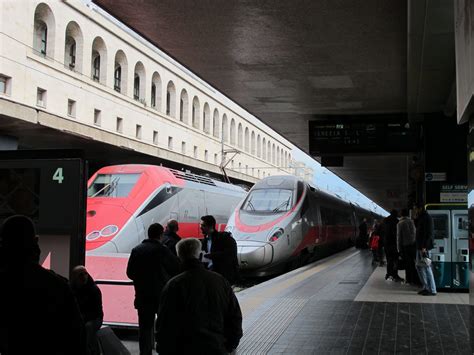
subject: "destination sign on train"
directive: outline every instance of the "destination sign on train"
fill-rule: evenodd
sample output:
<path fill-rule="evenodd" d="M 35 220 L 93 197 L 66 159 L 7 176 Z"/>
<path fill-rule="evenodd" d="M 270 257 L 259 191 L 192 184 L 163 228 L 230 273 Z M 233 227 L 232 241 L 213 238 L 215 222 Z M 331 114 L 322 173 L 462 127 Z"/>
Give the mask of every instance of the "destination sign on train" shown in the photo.
<path fill-rule="evenodd" d="M 358 120 L 351 116 L 350 120 L 334 118 L 320 121 L 309 121 L 309 140 L 310 154 L 316 156 L 334 154 L 380 153 L 401 152 L 405 152 L 416 151 L 417 145 L 417 130 L 410 127 L 406 121 L 399 120 L 391 122 L 384 120 L 369 119 L 365 120 Z"/>

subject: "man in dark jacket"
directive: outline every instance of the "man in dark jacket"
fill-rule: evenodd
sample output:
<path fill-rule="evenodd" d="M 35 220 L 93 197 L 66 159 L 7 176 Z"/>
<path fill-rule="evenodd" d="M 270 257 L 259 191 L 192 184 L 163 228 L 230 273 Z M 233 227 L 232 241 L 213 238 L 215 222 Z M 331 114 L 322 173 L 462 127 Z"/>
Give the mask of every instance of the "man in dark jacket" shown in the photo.
<path fill-rule="evenodd" d="M 101 328 L 103 320 L 102 295 L 100 290 L 84 266 L 80 265 L 74 268 L 71 274 L 70 285 L 78 304 L 85 326 L 86 335 L 87 353 L 91 355 L 95 355 L 100 354 L 100 351 L 96 335 L 98 330 Z"/>
<path fill-rule="evenodd" d="M 177 253 L 183 264 L 184 272 L 170 280 L 163 290 L 156 327 L 157 350 L 160 355 L 180 355 L 188 354 L 225 355 L 236 349 L 242 336 L 242 316 L 239 304 L 229 284 L 224 277 L 216 273 L 206 270 L 198 258 L 201 251 L 201 242 L 195 238 L 188 238 L 180 241 L 177 245 Z"/>
<path fill-rule="evenodd" d="M 49 354 L 53 355 L 66 354 L 85 354 L 86 349 L 83 322 L 76 302 L 66 279 L 39 265 L 40 250 L 33 222 L 27 216 L 16 215 L 6 219 L 0 230 L 0 282 L 2 289 L 0 293 L 0 351 L 1 355 L 20 354 Z"/>
<path fill-rule="evenodd" d="M 385 279 L 391 279 L 394 281 L 404 281 L 398 274 L 397 263 L 398 259 L 397 240 L 397 235 L 398 213 L 396 210 L 392 210 L 389 216 L 384 219 L 383 224 L 383 243 L 387 260 L 387 271 Z"/>
<path fill-rule="evenodd" d="M 148 230 L 148 239 L 146 239 L 132 250 L 128 263 L 127 270 L 127 276 L 134 282 L 135 294 L 135 300 L 134 305 L 138 312 L 139 330 L 139 346 L 141 355 L 151 355 L 153 347 L 153 327 L 156 314 L 158 310 L 160 295 L 163 288 L 168 280 L 179 272 L 179 261 L 166 247 L 161 244 L 160 239 L 163 233 L 163 228 L 160 224 L 156 223 L 150 226 Z"/>
<path fill-rule="evenodd" d="M 176 250 L 176 245 L 181 239 L 179 235 L 177 233 L 179 229 L 179 226 L 177 221 L 173 219 L 168 221 L 165 231 L 163 235 L 162 244 L 168 248 L 175 256 L 177 255 Z"/>
<path fill-rule="evenodd" d="M 368 236 L 368 229 L 367 220 L 365 217 L 360 224 L 359 227 L 359 232 L 356 244 L 356 247 L 364 249 L 367 248 Z"/>
<path fill-rule="evenodd" d="M 204 252 L 203 261 L 209 270 L 219 273 L 223 276 L 232 284 L 238 279 L 238 269 L 237 246 L 235 239 L 228 232 L 217 232 L 215 228 L 216 224 L 216 219 L 212 216 L 209 215 L 201 217 L 201 223 L 200 225 L 201 231 L 205 237 L 202 242 L 202 249 Z"/>
<path fill-rule="evenodd" d="M 434 234 L 434 225 L 432 217 L 427 213 L 423 206 L 416 206 L 417 217 L 416 230 L 416 266 L 420 280 L 422 283 L 423 289 L 417 293 L 426 296 L 435 296 L 437 293 L 436 286 L 433 273 L 431 268 L 431 264 L 427 264 L 423 262 L 426 258 L 430 259 L 430 251 L 434 246 L 433 238 Z"/>

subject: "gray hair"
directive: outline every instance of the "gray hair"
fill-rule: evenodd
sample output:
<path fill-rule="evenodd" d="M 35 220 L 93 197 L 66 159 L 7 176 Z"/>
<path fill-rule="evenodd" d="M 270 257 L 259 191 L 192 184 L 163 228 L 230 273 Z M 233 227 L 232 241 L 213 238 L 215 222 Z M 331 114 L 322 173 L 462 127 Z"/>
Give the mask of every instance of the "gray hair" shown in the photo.
<path fill-rule="evenodd" d="M 202 249 L 202 245 L 199 239 L 195 238 L 187 238 L 179 241 L 176 245 L 176 249 L 178 257 L 183 261 L 193 259 L 198 259 Z"/>

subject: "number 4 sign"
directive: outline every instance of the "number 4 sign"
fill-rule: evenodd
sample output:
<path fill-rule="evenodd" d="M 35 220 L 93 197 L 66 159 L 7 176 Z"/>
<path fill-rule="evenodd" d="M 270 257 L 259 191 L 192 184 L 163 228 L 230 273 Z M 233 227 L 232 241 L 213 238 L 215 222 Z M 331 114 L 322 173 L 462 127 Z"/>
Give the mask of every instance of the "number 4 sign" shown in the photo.
<path fill-rule="evenodd" d="M 64 179 L 63 172 L 63 168 L 57 168 L 54 174 L 53 175 L 52 179 L 53 181 L 57 181 L 58 184 L 62 184 L 62 183 Z"/>

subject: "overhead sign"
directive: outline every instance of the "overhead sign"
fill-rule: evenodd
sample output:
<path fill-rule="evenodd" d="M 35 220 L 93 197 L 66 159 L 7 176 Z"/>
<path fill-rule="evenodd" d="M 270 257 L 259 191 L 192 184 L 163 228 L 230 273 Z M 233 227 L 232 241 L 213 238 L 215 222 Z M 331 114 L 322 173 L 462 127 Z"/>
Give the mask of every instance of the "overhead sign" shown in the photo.
<path fill-rule="evenodd" d="M 467 185 L 457 185 L 445 184 L 441 186 L 440 195 L 440 203 L 467 203 Z"/>
<path fill-rule="evenodd" d="M 309 138 L 310 154 L 314 156 L 372 153 L 413 152 L 418 150 L 418 130 L 409 126 L 405 115 L 371 115 L 355 116 L 335 116 L 330 118 L 326 116 L 322 120 L 314 121 L 309 121 Z"/>
<path fill-rule="evenodd" d="M 434 181 L 445 181 L 447 180 L 447 176 L 446 172 L 428 172 L 426 173 L 425 174 L 425 181 L 429 182 Z"/>

